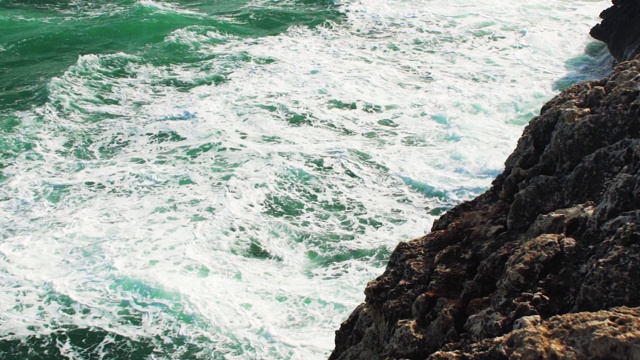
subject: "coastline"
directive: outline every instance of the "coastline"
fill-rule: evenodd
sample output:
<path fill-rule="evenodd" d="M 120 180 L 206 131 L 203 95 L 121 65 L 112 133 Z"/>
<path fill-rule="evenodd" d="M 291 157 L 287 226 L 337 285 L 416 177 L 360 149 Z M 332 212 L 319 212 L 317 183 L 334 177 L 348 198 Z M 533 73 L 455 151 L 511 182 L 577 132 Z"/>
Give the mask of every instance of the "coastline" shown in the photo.
<path fill-rule="evenodd" d="M 399 244 L 392 254 L 385 272 L 366 286 L 366 302 L 357 307 L 336 333 L 336 348 L 329 359 L 414 359 L 595 358 L 628 359 L 640 358 L 640 297 L 640 185 L 640 104 L 640 58 L 636 57 L 640 38 L 640 3 L 636 1 L 614 1 L 614 5 L 602 13 L 603 22 L 592 30 L 592 36 L 605 42 L 613 56 L 620 62 L 608 78 L 580 83 L 568 88 L 546 104 L 526 128 L 515 150 L 506 161 L 504 172 L 497 177 L 487 192 L 450 210 L 434 223 L 431 233 L 409 242 Z"/>

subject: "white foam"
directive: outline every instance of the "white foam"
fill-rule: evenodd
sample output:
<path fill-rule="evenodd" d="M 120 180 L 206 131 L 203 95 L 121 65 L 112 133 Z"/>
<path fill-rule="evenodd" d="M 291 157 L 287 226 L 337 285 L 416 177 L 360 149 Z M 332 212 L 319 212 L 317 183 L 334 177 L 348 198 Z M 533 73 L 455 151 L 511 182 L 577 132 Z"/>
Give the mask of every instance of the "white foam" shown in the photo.
<path fill-rule="evenodd" d="M 423 235 L 435 217 L 428 212 L 473 197 L 487 187 L 514 146 L 527 117 L 553 95 L 552 84 L 564 74 L 564 60 L 579 55 L 588 40 L 585 34 L 607 2 L 557 1 L 400 1 L 345 1 L 346 21 L 312 30 L 296 26 L 282 35 L 245 40 L 191 28 L 176 31 L 164 41 L 193 45 L 189 50 L 206 57 L 196 64 L 153 66 L 140 54 L 85 54 L 64 74 L 50 83 L 50 101 L 35 114 L 42 120 L 27 128 L 38 140 L 35 149 L 21 154 L 5 172 L 9 177 L 1 188 L 0 216 L 0 333 L 21 336 L 51 332 L 52 323 L 100 327 L 132 338 L 184 336 L 209 351 L 222 350 L 230 358 L 326 358 L 333 345 L 333 332 L 363 298 L 365 284 L 383 271 L 384 259 L 399 241 Z M 65 305 L 48 299 L 62 293 L 91 313 L 65 314 Z M 122 300 L 141 315 L 139 324 L 121 322 Z M 215 85 L 211 74 L 226 78 Z M 174 83 L 191 84 L 179 89 Z"/>

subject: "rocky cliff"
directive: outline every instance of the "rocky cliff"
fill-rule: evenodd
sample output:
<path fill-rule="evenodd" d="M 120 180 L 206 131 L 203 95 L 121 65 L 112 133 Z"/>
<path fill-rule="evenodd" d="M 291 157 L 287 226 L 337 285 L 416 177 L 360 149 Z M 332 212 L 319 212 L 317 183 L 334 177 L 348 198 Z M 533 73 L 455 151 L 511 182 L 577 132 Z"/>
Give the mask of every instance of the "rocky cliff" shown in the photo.
<path fill-rule="evenodd" d="M 596 39 L 607 43 L 610 52 L 617 61 L 625 61 L 633 58 L 640 54 L 640 0 L 613 0 L 613 6 L 603 11 L 600 16 L 603 20 L 591 30 L 590 35 Z"/>
<path fill-rule="evenodd" d="M 399 244 L 391 256 L 386 271 L 366 286 L 366 302 L 357 307 L 336 333 L 336 347 L 330 359 L 617 359 L 640 359 L 640 57 L 617 65 L 609 78 L 581 83 L 566 90 L 546 104 L 526 128 L 515 150 L 505 163 L 505 169 L 485 194 L 452 209 L 434 223 L 431 233 L 413 241 Z M 637 1 L 619 1 L 603 13 L 603 22 L 592 31 L 606 42 L 614 56 L 623 62 L 636 52 L 640 34 L 640 7 Z"/>

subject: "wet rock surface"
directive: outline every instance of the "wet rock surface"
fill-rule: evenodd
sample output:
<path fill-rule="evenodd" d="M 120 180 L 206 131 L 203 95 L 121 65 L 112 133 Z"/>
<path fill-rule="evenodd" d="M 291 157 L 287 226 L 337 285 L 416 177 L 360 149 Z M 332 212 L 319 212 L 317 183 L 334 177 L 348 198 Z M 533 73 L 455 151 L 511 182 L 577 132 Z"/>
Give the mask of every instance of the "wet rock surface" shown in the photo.
<path fill-rule="evenodd" d="M 618 64 L 608 79 L 581 83 L 566 90 L 546 104 L 525 130 L 515 150 L 505 163 L 505 170 L 486 193 L 449 211 L 434 223 L 431 234 L 406 243 L 400 243 L 392 254 L 385 272 L 366 286 L 366 299 L 336 331 L 336 348 L 329 359 L 590 359 L 640 359 L 640 134 L 640 58 Z"/>

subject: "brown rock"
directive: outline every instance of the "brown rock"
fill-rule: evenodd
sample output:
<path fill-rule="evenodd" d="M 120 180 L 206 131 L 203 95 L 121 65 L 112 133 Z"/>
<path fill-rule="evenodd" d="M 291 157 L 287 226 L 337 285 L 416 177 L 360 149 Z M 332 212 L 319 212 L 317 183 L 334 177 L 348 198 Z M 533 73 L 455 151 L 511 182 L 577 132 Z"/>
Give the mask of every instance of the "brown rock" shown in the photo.
<path fill-rule="evenodd" d="M 433 360 L 456 359 L 519 359 L 526 360 L 549 359 L 594 359 L 627 360 L 640 359 L 640 308 L 630 308 L 622 307 L 609 310 L 611 311 L 585 312 L 556 316 L 544 321 L 535 316 L 522 318 L 517 327 L 508 335 L 474 344 L 462 350 L 446 351 L 439 351 L 431 355 L 428 359 Z"/>
<path fill-rule="evenodd" d="M 367 285 L 365 303 L 359 306 L 336 332 L 336 347 L 330 359 L 480 359 L 640 359 L 638 311 L 640 304 L 640 72 L 640 58 L 617 65 L 609 79 L 576 84 L 548 102 L 526 128 L 515 150 L 505 163 L 505 169 L 485 194 L 452 209 L 435 222 L 430 234 L 407 243 L 400 243 L 392 254 L 385 272 Z"/>

